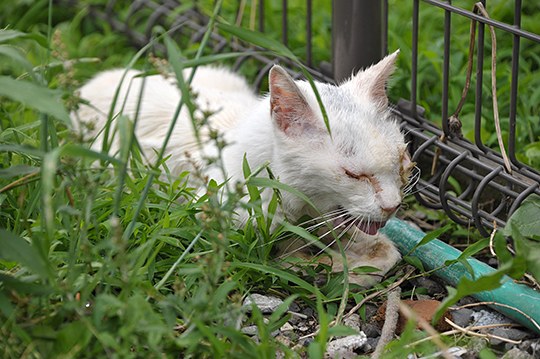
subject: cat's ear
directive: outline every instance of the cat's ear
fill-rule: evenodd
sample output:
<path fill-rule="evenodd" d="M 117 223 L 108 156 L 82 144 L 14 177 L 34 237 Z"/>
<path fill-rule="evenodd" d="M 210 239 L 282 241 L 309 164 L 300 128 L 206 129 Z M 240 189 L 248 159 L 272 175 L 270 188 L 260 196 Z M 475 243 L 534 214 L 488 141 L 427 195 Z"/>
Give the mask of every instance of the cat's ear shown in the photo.
<path fill-rule="evenodd" d="M 281 66 L 274 65 L 270 71 L 269 75 L 270 101 L 271 116 L 278 129 L 290 136 L 295 136 L 300 135 L 307 130 L 316 126 L 313 120 L 313 113 L 305 97 L 294 81 Z"/>
<path fill-rule="evenodd" d="M 400 50 L 398 50 L 393 53 L 388 55 L 377 63 L 355 75 L 351 80 L 354 84 L 361 92 L 366 93 L 369 97 L 376 105 L 379 110 L 383 110 L 387 108 L 388 102 L 386 91 L 386 85 L 389 78 L 395 70 L 395 63 Z"/>

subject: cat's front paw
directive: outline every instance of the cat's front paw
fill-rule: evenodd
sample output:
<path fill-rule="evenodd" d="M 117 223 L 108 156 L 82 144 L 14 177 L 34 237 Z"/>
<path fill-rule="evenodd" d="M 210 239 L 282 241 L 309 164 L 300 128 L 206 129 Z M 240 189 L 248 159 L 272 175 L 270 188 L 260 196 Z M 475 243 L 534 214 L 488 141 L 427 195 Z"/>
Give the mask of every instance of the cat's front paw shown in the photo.
<path fill-rule="evenodd" d="M 365 238 L 352 244 L 347 250 L 346 255 L 348 264 L 349 276 L 348 274 L 349 282 L 365 287 L 370 287 L 381 281 L 388 271 L 400 261 L 401 255 L 393 243 L 384 235 L 379 234 L 375 237 Z M 378 269 L 378 271 L 372 272 L 364 272 L 359 267 L 373 267 Z M 333 271 L 343 270 L 343 266 L 341 261 L 333 266 Z M 355 268 L 359 268 L 356 272 Z"/>

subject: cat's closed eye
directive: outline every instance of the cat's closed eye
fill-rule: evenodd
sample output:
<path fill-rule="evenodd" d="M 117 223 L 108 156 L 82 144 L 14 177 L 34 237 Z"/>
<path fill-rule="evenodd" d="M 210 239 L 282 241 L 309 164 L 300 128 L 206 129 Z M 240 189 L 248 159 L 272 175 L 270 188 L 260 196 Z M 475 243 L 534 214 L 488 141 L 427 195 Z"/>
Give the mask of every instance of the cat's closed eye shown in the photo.
<path fill-rule="evenodd" d="M 357 180 L 361 180 L 361 179 L 365 180 L 369 180 L 369 178 L 370 176 L 362 174 L 358 174 L 348 170 L 349 169 L 344 169 L 346 175 L 350 178 Z"/>

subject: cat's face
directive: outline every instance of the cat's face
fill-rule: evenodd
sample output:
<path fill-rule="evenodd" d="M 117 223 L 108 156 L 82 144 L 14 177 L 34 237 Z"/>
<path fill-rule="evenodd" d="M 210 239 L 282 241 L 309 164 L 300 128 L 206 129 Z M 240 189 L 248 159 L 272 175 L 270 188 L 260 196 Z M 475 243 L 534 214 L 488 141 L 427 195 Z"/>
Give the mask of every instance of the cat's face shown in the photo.
<path fill-rule="evenodd" d="M 336 227 L 347 228 L 354 225 L 364 232 L 373 235 L 399 207 L 413 165 L 407 152 L 403 135 L 388 111 L 385 84 L 393 69 L 396 52 L 377 64 L 353 77 L 339 87 L 323 84 L 316 84 L 329 119 L 331 136 L 326 129 L 320 109 L 310 86 L 304 82 L 294 82 L 281 68 L 274 68 L 270 74 L 272 116 L 275 125 L 276 137 L 277 165 L 283 181 L 306 194 Z"/>

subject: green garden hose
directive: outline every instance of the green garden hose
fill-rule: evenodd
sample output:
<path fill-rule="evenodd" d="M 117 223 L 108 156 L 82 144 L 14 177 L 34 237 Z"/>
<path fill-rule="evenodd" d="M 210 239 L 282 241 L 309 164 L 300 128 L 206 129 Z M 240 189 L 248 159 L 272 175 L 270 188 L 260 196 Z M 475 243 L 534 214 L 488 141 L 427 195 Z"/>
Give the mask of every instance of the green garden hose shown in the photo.
<path fill-rule="evenodd" d="M 472 296 L 483 302 L 492 302 L 515 308 L 520 311 L 498 305 L 491 305 L 492 308 L 502 313 L 508 317 L 533 330 L 540 333 L 540 293 L 524 285 L 515 283 L 510 277 L 504 276 L 501 282 L 503 284 L 498 288 L 493 290 L 478 292 Z M 449 266 L 444 265 L 445 261 L 457 259 L 462 252 L 437 239 L 415 249 L 410 255 L 418 257 L 427 271 L 442 267 L 433 273 L 452 286 L 456 286 L 462 276 L 472 279 L 471 275 L 464 265 L 460 263 L 455 263 Z M 424 238 L 425 233 L 398 219 L 391 219 L 381 231 L 389 237 L 396 245 L 402 254 L 407 254 Z M 496 270 L 484 263 L 472 258 L 467 259 L 474 272 L 475 278 L 492 273 Z M 530 319 L 523 315 L 519 311 L 527 314 Z M 531 320 L 536 321 L 536 325 Z"/>

